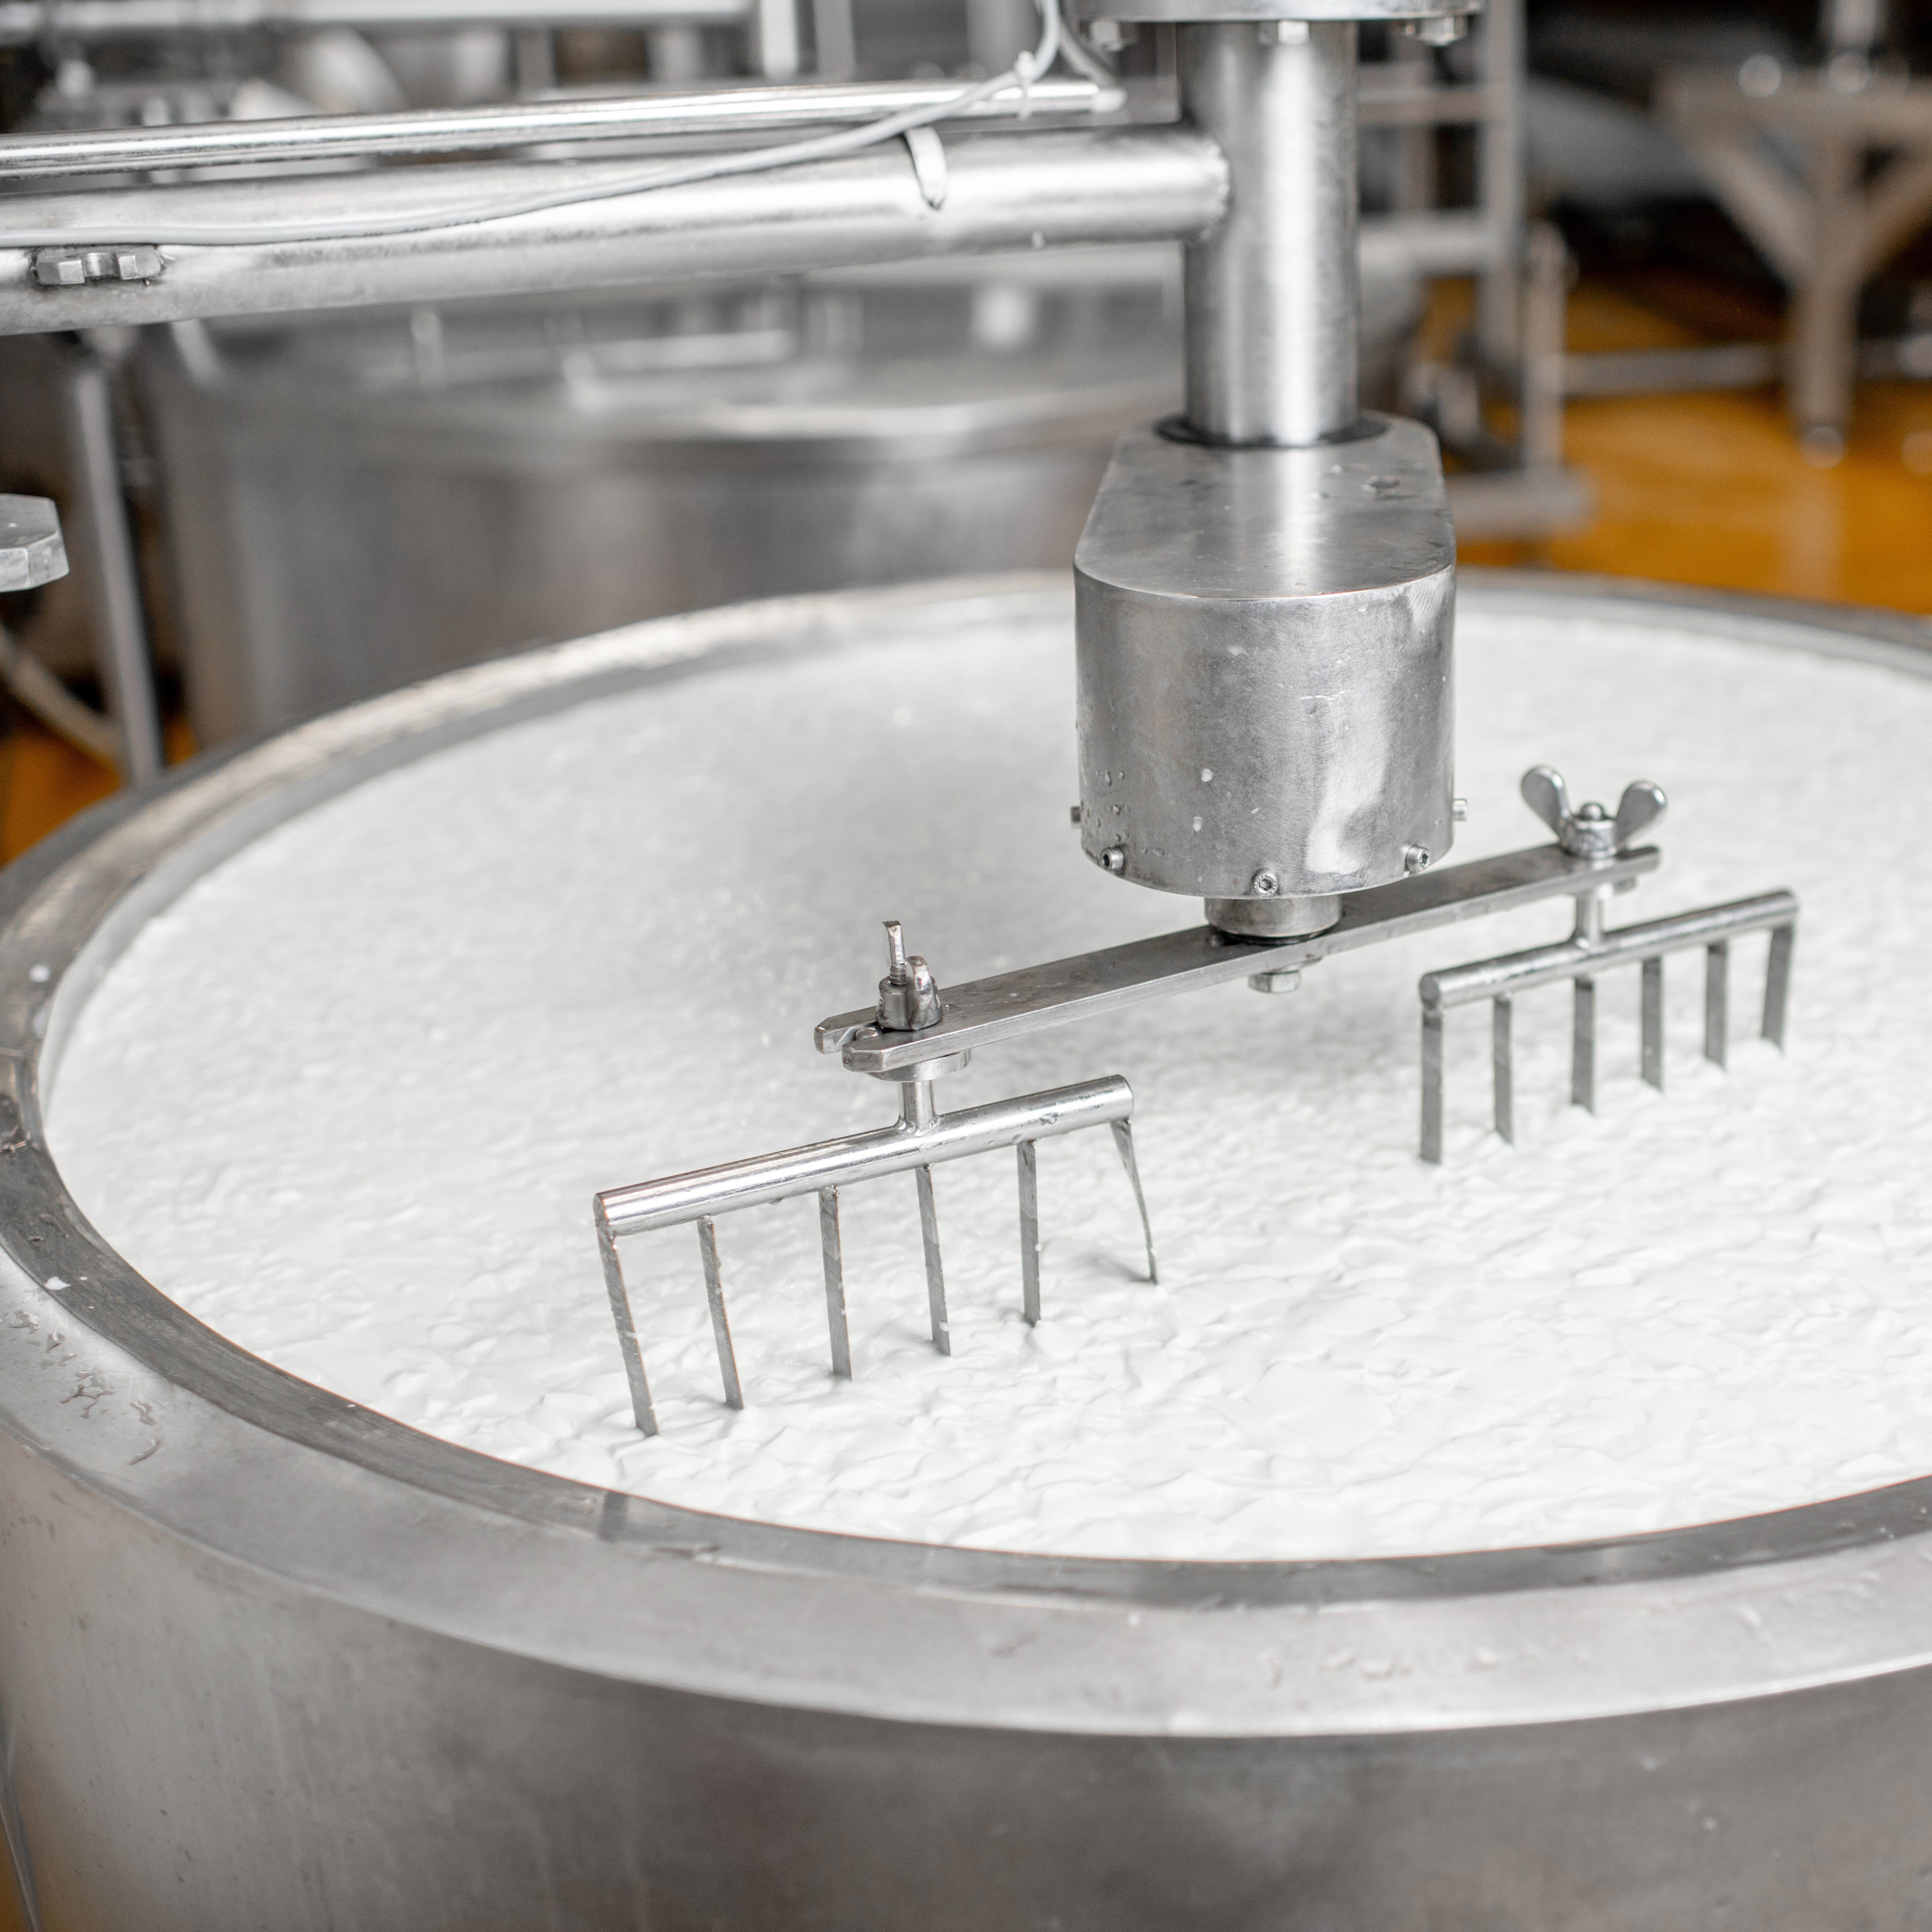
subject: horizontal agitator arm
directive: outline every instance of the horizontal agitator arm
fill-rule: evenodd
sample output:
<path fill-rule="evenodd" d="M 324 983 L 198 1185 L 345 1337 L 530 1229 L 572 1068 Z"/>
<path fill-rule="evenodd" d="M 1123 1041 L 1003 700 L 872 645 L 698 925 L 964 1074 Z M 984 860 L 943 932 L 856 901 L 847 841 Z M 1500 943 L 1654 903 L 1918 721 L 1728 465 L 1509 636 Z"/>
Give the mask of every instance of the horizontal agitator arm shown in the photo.
<path fill-rule="evenodd" d="M 389 226 L 460 205 L 579 188 L 587 196 L 638 172 L 636 160 L 419 167 L 278 179 L 266 194 L 263 183 L 239 182 L 0 197 L 0 334 L 639 285 L 710 276 L 747 276 L 1055 246 L 1190 239 L 1214 227 L 1226 207 L 1226 164 L 1214 143 L 1185 127 L 993 134 L 946 142 L 943 197 L 935 207 L 903 142 L 758 174 L 689 182 L 500 218 L 416 232 L 244 244 L 168 241 L 170 235 L 241 231 L 272 216 L 279 230 L 341 230 L 358 218 Z M 45 248 L 105 248 L 113 242 L 159 254 L 158 275 L 45 287 L 34 278 L 35 256 Z"/>

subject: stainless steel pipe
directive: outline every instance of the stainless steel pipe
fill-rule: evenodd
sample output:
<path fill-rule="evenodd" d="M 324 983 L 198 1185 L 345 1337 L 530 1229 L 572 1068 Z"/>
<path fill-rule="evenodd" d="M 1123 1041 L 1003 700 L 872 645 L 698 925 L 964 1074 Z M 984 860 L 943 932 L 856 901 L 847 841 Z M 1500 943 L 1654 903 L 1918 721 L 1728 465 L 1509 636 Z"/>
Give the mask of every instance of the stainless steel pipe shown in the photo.
<path fill-rule="evenodd" d="M 1180 88 L 1186 115 L 1226 154 L 1231 177 L 1228 218 L 1186 251 L 1187 422 L 1204 440 L 1231 444 L 1303 446 L 1348 433 L 1359 418 L 1356 27 L 1353 22 L 1246 22 L 1186 26 L 1180 29 Z"/>
<path fill-rule="evenodd" d="M 167 126 L 29 133 L 0 137 L 0 179 L 325 160 L 377 160 L 497 151 L 545 144 L 751 134 L 856 124 L 938 104 L 961 92 L 957 82 L 937 81 L 745 88 L 692 94 L 638 94 L 609 98 L 524 102 L 385 114 L 319 116 Z M 1076 78 L 1040 81 L 1024 100 L 1018 86 L 964 106 L 959 118 L 999 119 L 1021 112 L 1088 112 L 1118 101 L 1091 81 Z"/>
<path fill-rule="evenodd" d="M 1212 227 L 1226 205 L 1226 165 L 1214 142 L 1186 127 L 988 135 L 947 144 L 943 205 L 931 206 L 902 143 L 761 175 L 691 183 L 458 227 L 274 245 L 164 245 L 158 279 L 40 287 L 32 277 L 40 236 L 122 234 L 132 242 L 199 224 L 241 225 L 262 218 L 262 185 L 242 182 L 8 199 L 4 233 L 34 236 L 35 245 L 0 248 L 0 334 L 663 282 L 694 277 L 773 273 L 1070 244 L 1192 239 Z M 274 184 L 272 212 L 278 224 L 340 222 L 346 208 L 386 220 L 492 196 L 512 196 L 576 183 L 587 193 L 636 172 L 635 160 L 454 166 L 290 179 Z"/>
<path fill-rule="evenodd" d="M 611 27 L 676 23 L 728 27 L 748 21 L 755 10 L 749 0 L 0 0 L 0 46 L 71 43 L 186 34 L 225 34 L 268 29 L 298 32 L 332 28 L 402 32 L 474 26 Z"/>

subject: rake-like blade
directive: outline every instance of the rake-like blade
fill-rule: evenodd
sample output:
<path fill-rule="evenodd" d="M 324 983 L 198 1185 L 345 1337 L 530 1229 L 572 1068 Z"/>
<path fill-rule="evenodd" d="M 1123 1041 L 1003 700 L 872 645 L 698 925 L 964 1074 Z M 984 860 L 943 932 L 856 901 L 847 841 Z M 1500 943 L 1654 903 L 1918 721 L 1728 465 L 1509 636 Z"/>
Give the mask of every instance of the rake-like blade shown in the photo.
<path fill-rule="evenodd" d="M 1110 1127 L 1140 1216 L 1150 1282 L 1157 1279 L 1151 1228 L 1131 1133 L 1132 1091 L 1125 1080 L 1117 1076 L 944 1114 L 933 1111 L 926 1094 L 892 1126 L 598 1194 L 592 1216 L 638 1427 L 648 1436 L 658 1428 L 616 1243 L 632 1234 L 695 1222 L 725 1402 L 736 1409 L 745 1402 L 729 1327 L 716 1229 L 717 1216 L 811 1192 L 817 1199 L 832 1373 L 847 1378 L 854 1372 L 846 1307 L 838 1198 L 840 1186 L 910 1171 L 916 1186 L 934 1347 L 942 1356 L 952 1352 L 933 1172 L 937 1166 L 1006 1146 L 1016 1148 L 1019 1165 L 1023 1311 L 1029 1324 L 1040 1319 L 1037 1142 L 1103 1125 Z"/>

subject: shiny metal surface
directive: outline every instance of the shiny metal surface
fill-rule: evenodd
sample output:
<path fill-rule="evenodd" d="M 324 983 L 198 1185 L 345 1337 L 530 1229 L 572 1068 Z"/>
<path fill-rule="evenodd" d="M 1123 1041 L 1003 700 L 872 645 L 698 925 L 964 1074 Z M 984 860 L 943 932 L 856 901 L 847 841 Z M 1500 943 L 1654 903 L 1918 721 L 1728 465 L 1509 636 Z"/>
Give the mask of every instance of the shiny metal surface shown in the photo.
<path fill-rule="evenodd" d="M 0 46 L 30 46 L 49 40 L 81 42 L 200 33 L 227 34 L 270 29 L 299 32 L 333 28 L 404 32 L 480 26 L 634 26 L 645 23 L 724 26 L 743 24 L 755 11 L 748 0 L 0 0 Z"/>
<path fill-rule="evenodd" d="M 1513 1000 L 1519 994 L 1567 980 L 1574 986 L 1571 1090 L 1572 1103 L 1594 1111 L 1596 1096 L 1597 979 L 1605 969 L 1640 962 L 1640 1060 L 1643 1079 L 1660 1090 L 1664 1084 L 1663 961 L 1671 953 L 1702 947 L 1706 952 L 1704 1057 L 1721 1069 L 1727 1060 L 1729 942 L 1757 931 L 1770 933 L 1760 1036 L 1782 1048 L 1786 1030 L 1792 958 L 1800 905 L 1794 894 L 1782 890 L 1608 931 L 1601 926 L 1601 894 L 1578 900 L 1577 931 L 1568 940 L 1424 974 L 1418 987 L 1422 1009 L 1420 1158 L 1440 1165 L 1444 1154 L 1444 1031 L 1447 1011 L 1484 998 L 1492 1001 L 1493 1124 L 1500 1137 L 1514 1142 Z"/>
<path fill-rule="evenodd" d="M 930 1078 L 902 1084 L 902 1119 L 890 1126 L 602 1192 L 593 1198 L 592 1219 L 638 1429 L 646 1437 L 660 1432 L 628 1287 L 616 1244 L 631 1236 L 695 1222 L 727 1406 L 746 1406 L 728 1328 L 715 1217 L 811 1193 L 818 1202 L 833 1373 L 850 1377 L 852 1370 L 837 1215 L 840 1188 L 908 1172 L 916 1181 L 934 1348 L 941 1356 L 952 1354 L 933 1170 L 935 1166 L 1009 1147 L 1018 1150 L 1024 1309 L 1029 1324 L 1039 1320 L 1038 1216 L 1033 1162 L 1036 1142 L 1105 1125 L 1112 1128 L 1145 1228 L 1149 1226 L 1130 1138 L 1133 1094 L 1124 1078 L 1108 1077 L 943 1114 L 936 1108 Z M 1150 1228 L 1147 1244 L 1150 1280 L 1156 1279 Z"/>
<path fill-rule="evenodd" d="M 850 124 L 946 100 L 960 92 L 955 82 L 892 82 L 731 88 L 683 95 L 650 93 L 364 115 L 334 115 L 136 128 L 18 133 L 0 136 L 0 179 L 108 173 L 146 169 L 471 154 L 554 144 L 743 134 Z M 1100 112 L 1118 105 L 1120 98 L 1083 79 L 1049 78 L 1034 84 L 1024 102 L 1017 86 L 962 107 L 962 118 L 1007 119 L 1023 111 L 1044 115 Z"/>
<path fill-rule="evenodd" d="M 1405 877 L 1412 845 L 1439 857 L 1451 844 L 1454 541 L 1434 438 L 1418 424 L 1377 418 L 1373 435 L 1308 448 L 1211 448 L 1144 429 L 1123 437 L 1076 556 L 1082 850 L 1097 863 L 1116 850 L 1128 881 L 1215 901 L 1348 892 Z"/>
<path fill-rule="evenodd" d="M 1188 425 L 1205 441 L 1238 444 L 1309 445 L 1351 432 L 1359 417 L 1356 26 L 1351 21 L 1316 23 L 1295 41 L 1252 24 L 1188 25 L 1178 33 L 1181 102 L 1190 122 L 1214 140 L 1228 159 L 1230 202 L 1226 218 L 1185 252 Z"/>
<path fill-rule="evenodd" d="M 728 662 L 1064 612 L 1058 590 L 986 585 L 710 612 L 460 674 L 175 775 L 137 808 L 112 802 L 0 878 L 0 1072 L 10 1122 L 0 1179 L 0 1717 L 42 1923 L 61 1928 L 514 1932 L 544 1924 L 978 1932 L 1056 1919 L 1070 1932 L 1142 1932 L 1218 1923 L 1438 1932 L 1446 1924 L 1588 1932 L 1733 1923 L 1766 1932 L 1911 1925 L 1932 1819 L 1932 1484 L 1921 1480 L 1820 1507 L 1615 1543 L 1368 1563 L 1231 1565 L 1065 1561 L 867 1542 L 690 1514 L 484 1460 L 417 1435 L 253 1360 L 190 1319 L 100 1244 L 64 1190 L 40 1128 L 63 1039 L 93 984 L 147 922 L 224 856 L 314 802 L 437 747 L 608 692 Z M 1603 614 L 1932 672 L 1918 621 L 1702 597 L 1478 579 L 1465 608 Z"/>
<path fill-rule="evenodd" d="M 592 195 L 637 172 L 636 160 L 499 161 L 278 179 L 272 209 L 278 226 L 337 232 L 335 238 L 246 245 L 184 242 L 162 247 L 165 272 L 154 280 L 41 287 L 32 279 L 32 253 L 104 232 L 134 242 L 260 225 L 264 210 L 260 183 L 236 182 L 10 196 L 0 255 L 0 334 L 675 282 L 698 276 L 763 274 L 1013 249 L 1192 238 L 1220 218 L 1226 199 L 1226 166 L 1214 143 L 1184 127 L 986 134 L 946 142 L 948 194 L 938 209 L 926 200 L 904 143 L 752 177 L 710 179 L 456 227 L 377 236 L 339 232 L 358 222 L 427 219 L 454 206 L 572 190 Z"/>
<path fill-rule="evenodd" d="M 821 1054 L 838 1053 L 850 1071 L 886 1076 L 950 1054 L 977 1050 L 1052 1026 L 1094 1018 L 1155 998 L 1250 977 L 1258 971 L 1288 972 L 1334 955 L 1578 892 L 1579 886 L 1624 886 L 1658 868 L 1660 854 L 1644 848 L 1601 862 L 1580 860 L 1552 845 L 1502 854 L 1348 896 L 1331 927 L 1304 938 L 1282 940 L 1237 938 L 1208 926 L 1120 945 L 949 988 L 941 1019 L 916 1036 L 882 1030 L 864 1010 L 820 1022 L 814 1040 Z"/>
<path fill-rule="evenodd" d="M 180 346 L 162 334 L 143 345 L 140 379 L 162 465 L 190 706 L 200 742 L 214 744 L 523 645 L 708 604 L 988 569 L 1066 566 L 1120 428 L 1179 399 L 1169 260 L 1121 263 L 1099 254 L 988 263 L 976 283 L 930 286 L 883 273 L 856 286 L 698 289 L 638 300 L 442 311 L 212 332 Z"/>

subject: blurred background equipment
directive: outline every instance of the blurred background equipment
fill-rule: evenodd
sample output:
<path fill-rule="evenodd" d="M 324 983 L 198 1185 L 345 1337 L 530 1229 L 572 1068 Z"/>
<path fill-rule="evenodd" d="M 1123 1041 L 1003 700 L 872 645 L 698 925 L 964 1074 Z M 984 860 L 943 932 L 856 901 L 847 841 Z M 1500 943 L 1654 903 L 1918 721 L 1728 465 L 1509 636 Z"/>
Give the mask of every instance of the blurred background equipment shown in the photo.
<path fill-rule="evenodd" d="M 140 779 L 159 768 L 163 712 L 211 745 L 485 656 L 639 617 L 752 596 L 1066 562 L 1115 435 L 1178 395 L 1178 249 L 1166 245 L 696 286 L 677 282 L 622 296 L 410 304 L 388 313 L 92 330 L 63 348 L 32 337 L 0 339 L 0 476 L 59 496 L 76 524 L 80 583 L 28 616 L 25 648 L 101 707 L 79 746 Z M 651 101 L 668 89 L 713 89 L 726 143 L 765 110 L 742 82 L 803 72 L 864 89 L 1002 70 L 1028 40 L 1034 12 L 1016 0 L 760 0 L 465 2 L 457 10 L 357 0 L 208 10 L 177 0 L 99 0 L 46 17 L 34 6 L 0 8 L 14 128 L 7 167 L 24 190 L 56 174 L 86 186 L 202 178 L 211 164 L 352 168 L 374 136 L 333 142 L 316 113 L 386 116 L 382 152 L 445 152 L 458 137 L 415 110 L 470 107 L 464 142 L 542 154 L 546 105 L 608 109 L 598 153 L 652 152 Z M 1522 229 L 1520 8 L 1503 0 L 1460 43 L 1370 27 L 1364 69 L 1364 392 L 1372 403 L 1426 414 L 1453 451 L 1457 524 L 1466 536 L 1538 541 L 1586 520 L 1591 491 L 1561 457 L 1562 251 L 1551 236 Z M 1161 119 L 1175 111 L 1172 29 L 1096 22 L 1082 114 Z M 44 250 L 34 272 L 50 285 L 144 273 L 133 257 Z M 1474 327 L 1424 345 L 1432 286 L 1474 276 Z M 86 390 L 91 428 L 39 423 L 49 394 Z"/>

